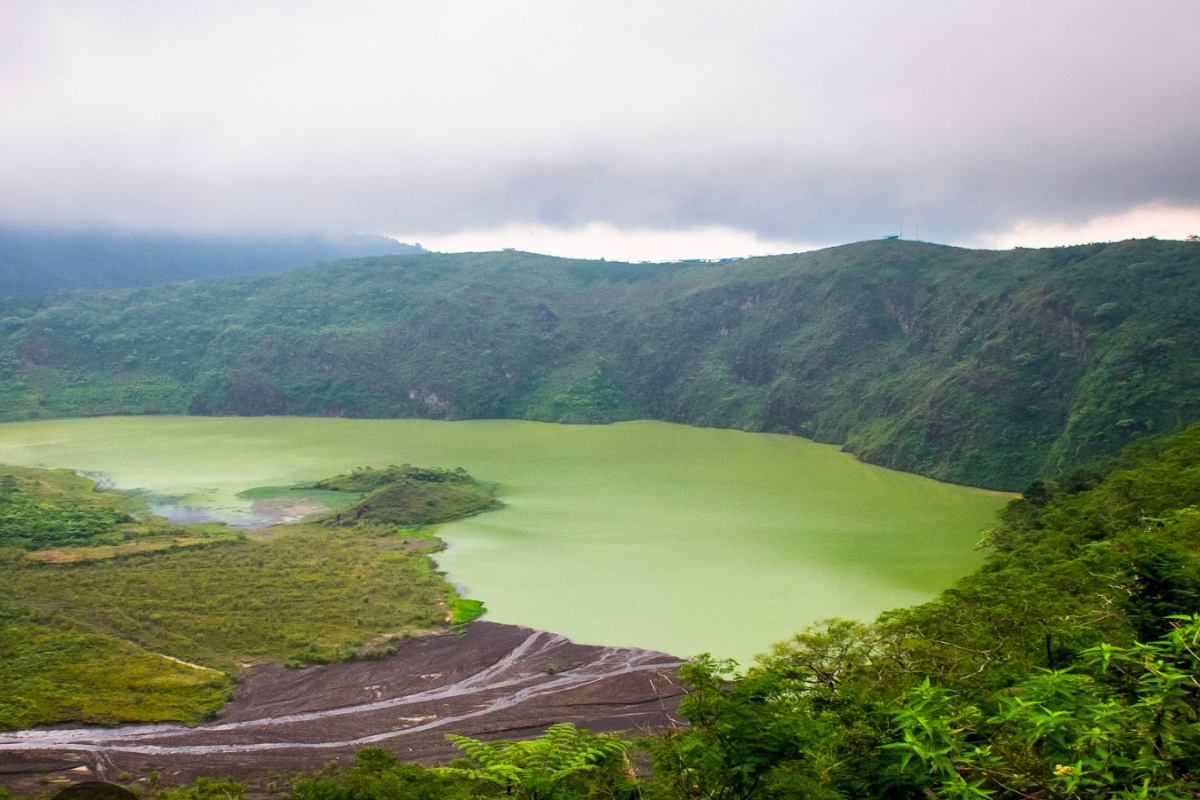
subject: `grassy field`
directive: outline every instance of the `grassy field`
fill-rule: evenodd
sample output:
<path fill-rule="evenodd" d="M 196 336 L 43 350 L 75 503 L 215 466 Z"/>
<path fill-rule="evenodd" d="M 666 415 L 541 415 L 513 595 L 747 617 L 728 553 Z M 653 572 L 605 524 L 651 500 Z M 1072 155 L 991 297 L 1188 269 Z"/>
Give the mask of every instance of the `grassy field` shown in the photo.
<path fill-rule="evenodd" d="M 5 690 L 0 701 L 0 728 L 60 721 L 100 722 L 201 719 L 220 706 L 238 669 L 254 662 L 279 661 L 301 665 L 388 653 L 389 641 L 445 627 L 462 602 L 422 553 L 405 547 L 410 531 L 369 519 L 357 525 L 346 520 L 277 526 L 247 535 L 217 526 L 173 526 L 140 510 L 135 501 L 122 495 L 93 493 L 94 483 L 67 473 L 2 468 L 0 481 L 11 475 L 26 505 L 38 506 L 35 496 L 61 510 L 99 508 L 124 521 L 113 526 L 144 538 L 95 546 L 94 537 L 81 540 L 88 546 L 34 551 L 8 547 L 0 573 L 0 672 Z M 444 485 L 435 482 L 419 506 L 430 521 L 443 521 L 492 504 L 492 498 L 463 484 L 449 498 Z M 474 505 L 464 504 L 462 494 L 475 491 Z M 421 485 L 405 490 L 410 503 Z"/>
<path fill-rule="evenodd" d="M 185 665 L 111 636 L 84 632 L 66 616 L 6 604 L 0 604 L 0 703 L 0 728 L 19 728 L 41 723 L 68 720 L 100 724 L 165 720 L 196 721 L 215 711 L 224 701 L 233 684 L 227 675 L 218 671 Z"/>
<path fill-rule="evenodd" d="M 378 636 L 436 627 L 445 621 L 443 582 L 423 556 L 383 547 L 361 530 L 332 530 L 320 525 L 297 525 L 268 539 L 207 545 L 62 565 L 33 564 L 8 571 L 0 582 L 7 597 L 26 606 L 64 614 L 92 630 L 135 641 L 145 647 L 209 666 L 228 668 L 240 662 L 267 660 L 327 661 L 341 659 Z"/>

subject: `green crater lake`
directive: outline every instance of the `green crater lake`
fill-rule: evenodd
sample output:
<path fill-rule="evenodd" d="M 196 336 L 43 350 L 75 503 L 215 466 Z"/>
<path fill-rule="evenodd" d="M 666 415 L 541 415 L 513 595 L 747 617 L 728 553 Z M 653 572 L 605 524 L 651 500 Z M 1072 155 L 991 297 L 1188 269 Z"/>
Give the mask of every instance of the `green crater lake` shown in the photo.
<path fill-rule="evenodd" d="M 836 448 L 793 437 L 642 422 L 583 427 L 514 421 L 361 420 L 291 418 L 124 417 L 0 424 L 0 463 L 64 468 L 106 477 L 116 488 L 169 496 L 230 521 L 246 520 L 250 503 L 235 496 L 247 489 L 316 480 L 361 466 L 400 464 L 464 468 L 480 480 L 495 482 L 506 508 L 443 526 L 437 531 L 450 545 L 436 560 L 466 595 L 486 602 L 489 619 L 550 630 L 584 643 L 639 646 L 687 656 L 706 651 L 743 662 L 816 620 L 833 616 L 870 619 L 883 610 L 925 601 L 982 561 L 975 545 L 1009 495 L 951 485 L 863 464 Z"/>

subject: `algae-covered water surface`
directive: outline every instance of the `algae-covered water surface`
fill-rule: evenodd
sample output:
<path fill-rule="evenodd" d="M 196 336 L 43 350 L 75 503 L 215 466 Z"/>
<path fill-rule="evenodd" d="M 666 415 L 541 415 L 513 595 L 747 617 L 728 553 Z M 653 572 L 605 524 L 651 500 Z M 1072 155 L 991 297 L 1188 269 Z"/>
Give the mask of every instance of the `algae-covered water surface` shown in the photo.
<path fill-rule="evenodd" d="M 706 651 L 744 661 L 813 621 L 832 616 L 868 619 L 885 609 L 924 601 L 980 562 L 975 543 L 1008 497 L 864 465 L 835 448 L 792 437 L 639 422 L 594 427 L 509 421 L 360 420 L 291 418 L 126 417 L 0 424 L 0 463 L 66 468 L 104 477 L 117 488 L 170 497 L 223 519 L 246 522 L 251 502 L 236 495 L 249 489 L 315 480 L 362 466 L 401 464 L 464 468 L 481 480 L 495 482 L 506 508 L 440 527 L 439 534 L 451 544 L 438 563 L 469 596 L 486 601 L 490 619 L 551 630 L 587 643 L 642 646 L 686 656 Z"/>

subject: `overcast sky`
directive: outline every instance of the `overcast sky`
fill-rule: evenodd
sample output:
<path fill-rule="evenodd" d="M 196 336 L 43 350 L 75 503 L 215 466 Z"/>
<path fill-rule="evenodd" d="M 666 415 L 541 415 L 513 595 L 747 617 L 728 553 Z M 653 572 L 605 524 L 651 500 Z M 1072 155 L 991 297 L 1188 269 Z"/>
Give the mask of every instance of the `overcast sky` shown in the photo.
<path fill-rule="evenodd" d="M 0 0 L 0 222 L 217 233 L 384 233 L 440 250 L 512 247 L 574 255 L 637 258 L 706 257 L 792 250 L 895 234 L 948 243 L 1000 247 L 1200 233 L 1200 3 L 1195 0 L 772 2 L 605 0 L 406 2 L 219 2 Z"/>

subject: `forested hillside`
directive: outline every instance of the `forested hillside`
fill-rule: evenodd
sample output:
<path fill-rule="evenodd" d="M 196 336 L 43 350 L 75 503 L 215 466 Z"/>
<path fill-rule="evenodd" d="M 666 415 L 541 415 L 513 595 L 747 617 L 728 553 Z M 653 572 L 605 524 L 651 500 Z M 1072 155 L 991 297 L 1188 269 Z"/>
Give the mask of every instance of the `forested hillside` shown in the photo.
<path fill-rule="evenodd" d="M 639 418 L 796 434 L 843 445 L 867 461 L 958 482 L 1009 489 L 1111 453 L 1147 433 L 1174 433 L 1200 417 L 1200 243 L 1139 240 L 1046 250 L 976 251 L 905 241 L 867 242 L 806 254 L 727 262 L 642 265 L 559 259 L 522 253 L 426 254 L 343 261 L 277 275 L 218 279 L 152 289 L 80 293 L 9 301 L 2 308 L 0 419 L 143 413 L 344 415 L 365 417 L 508 418 L 590 423 Z"/>

